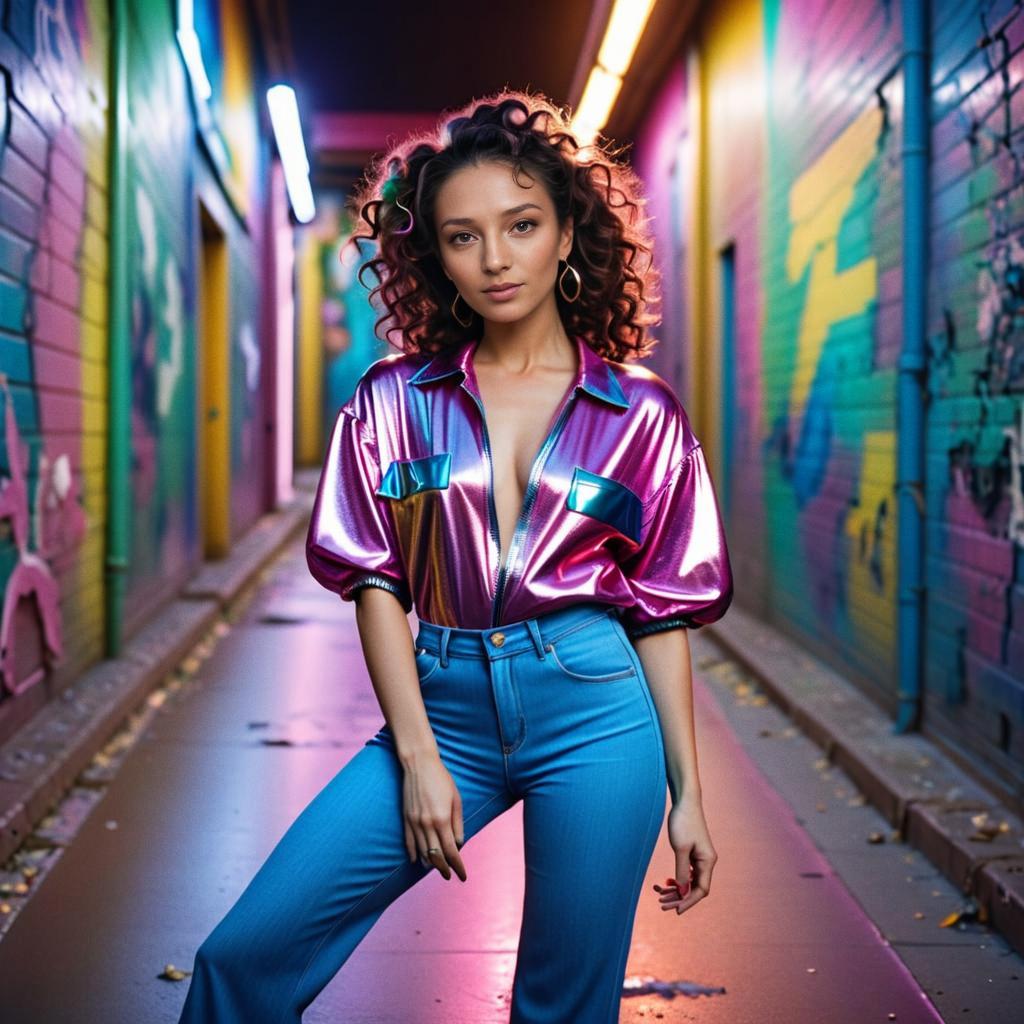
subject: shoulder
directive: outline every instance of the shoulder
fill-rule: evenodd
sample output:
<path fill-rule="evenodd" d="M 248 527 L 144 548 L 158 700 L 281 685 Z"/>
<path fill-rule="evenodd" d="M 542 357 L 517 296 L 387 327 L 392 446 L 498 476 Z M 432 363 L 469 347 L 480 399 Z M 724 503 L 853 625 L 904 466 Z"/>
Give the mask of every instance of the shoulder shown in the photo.
<path fill-rule="evenodd" d="M 674 449 L 680 457 L 699 445 L 699 441 L 694 433 L 686 410 L 674 389 L 666 380 L 652 370 L 635 362 L 623 363 L 605 360 L 610 370 L 615 376 L 623 392 L 629 401 L 632 416 L 639 418 L 642 427 L 655 440 Z"/>
<path fill-rule="evenodd" d="M 349 413 L 366 422 L 372 422 L 375 409 L 394 408 L 409 379 L 430 357 L 417 353 L 394 353 L 383 357 L 370 364 L 358 379 L 352 396 L 344 407 Z"/>

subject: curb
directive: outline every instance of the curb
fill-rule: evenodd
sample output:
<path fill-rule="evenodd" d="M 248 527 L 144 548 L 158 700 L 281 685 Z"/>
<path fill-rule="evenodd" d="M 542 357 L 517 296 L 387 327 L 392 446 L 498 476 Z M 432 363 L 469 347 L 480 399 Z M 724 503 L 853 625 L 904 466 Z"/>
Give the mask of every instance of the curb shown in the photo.
<path fill-rule="evenodd" d="M 920 733 L 896 734 L 888 717 L 845 678 L 783 634 L 735 605 L 723 621 L 703 627 L 731 658 L 755 678 L 768 696 L 844 771 L 908 844 L 922 853 L 940 872 L 983 910 L 989 922 L 1018 953 L 1024 954 L 1024 822 L 955 764 L 938 746 Z M 986 823 L 1009 825 L 984 843 L 974 838 L 979 832 L 973 818 L 987 813 Z"/>
<path fill-rule="evenodd" d="M 45 706 L 0 747 L 0 863 L 4 862 L 18 849 L 127 718 L 183 659 L 214 625 L 240 593 L 256 581 L 263 567 L 306 527 L 311 509 L 317 474 L 297 471 L 295 497 L 290 503 L 262 516 L 235 544 L 226 558 L 203 565 L 182 591 L 131 637 L 118 658 L 99 660 Z"/>

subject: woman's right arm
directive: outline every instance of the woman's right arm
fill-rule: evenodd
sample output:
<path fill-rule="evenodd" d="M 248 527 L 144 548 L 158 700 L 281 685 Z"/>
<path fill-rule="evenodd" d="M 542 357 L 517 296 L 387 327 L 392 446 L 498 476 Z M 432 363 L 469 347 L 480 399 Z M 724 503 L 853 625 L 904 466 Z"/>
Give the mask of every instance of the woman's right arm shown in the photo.
<path fill-rule="evenodd" d="M 466 874 L 458 849 L 464 841 L 461 798 L 453 779 L 441 759 L 420 691 L 414 655 L 414 643 L 405 611 L 392 593 L 379 587 L 365 586 L 355 594 L 357 627 L 372 685 L 393 737 L 404 775 L 403 794 L 406 847 L 412 862 L 419 855 L 439 868 L 447 881 L 453 868 L 463 882 Z M 442 853 L 426 854 L 431 847 L 441 848 Z"/>

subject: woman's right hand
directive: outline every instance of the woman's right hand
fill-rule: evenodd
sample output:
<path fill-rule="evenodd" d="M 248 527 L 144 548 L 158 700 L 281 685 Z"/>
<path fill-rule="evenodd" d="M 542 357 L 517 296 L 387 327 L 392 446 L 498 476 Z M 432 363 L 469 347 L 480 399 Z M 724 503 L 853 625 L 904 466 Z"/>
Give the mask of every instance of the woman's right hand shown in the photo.
<path fill-rule="evenodd" d="M 452 777 L 439 756 L 431 755 L 406 766 L 404 771 L 403 794 L 404 828 L 406 846 L 411 862 L 419 855 L 423 861 L 439 868 L 445 880 L 450 880 L 452 869 L 464 883 L 467 876 L 458 848 L 464 841 L 461 797 Z M 440 849 L 441 852 L 427 853 L 430 848 Z"/>

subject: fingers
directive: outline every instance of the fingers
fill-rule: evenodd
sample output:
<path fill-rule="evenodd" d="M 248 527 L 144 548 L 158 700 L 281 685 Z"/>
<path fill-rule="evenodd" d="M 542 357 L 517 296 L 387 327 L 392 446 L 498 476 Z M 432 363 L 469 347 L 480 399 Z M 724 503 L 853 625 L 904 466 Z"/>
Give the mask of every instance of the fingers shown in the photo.
<path fill-rule="evenodd" d="M 665 886 L 654 885 L 654 889 L 661 894 L 658 898 L 663 910 L 675 910 L 677 914 L 683 913 L 710 893 L 710 886 L 695 878 L 691 881 L 685 882 L 678 882 L 674 879 L 665 879 Z"/>
<path fill-rule="evenodd" d="M 424 866 L 432 866 L 438 868 L 445 880 L 450 880 L 453 870 L 464 883 L 467 879 L 467 874 L 458 849 L 463 840 L 456 840 L 454 832 L 450 827 L 446 830 L 441 830 L 429 825 L 423 825 L 416 831 L 419 856 Z"/>
<path fill-rule="evenodd" d="M 466 872 L 457 847 L 453 832 L 449 831 L 441 837 L 443 857 L 449 870 L 444 876 L 446 880 L 450 879 L 452 868 L 459 877 L 461 881 L 466 882 Z M 440 858 L 439 854 L 433 854 L 433 858 Z"/>

